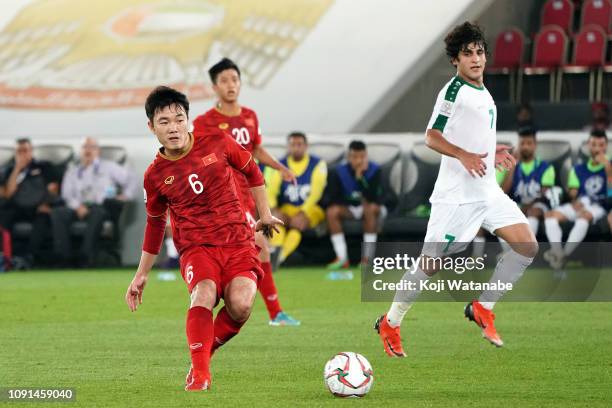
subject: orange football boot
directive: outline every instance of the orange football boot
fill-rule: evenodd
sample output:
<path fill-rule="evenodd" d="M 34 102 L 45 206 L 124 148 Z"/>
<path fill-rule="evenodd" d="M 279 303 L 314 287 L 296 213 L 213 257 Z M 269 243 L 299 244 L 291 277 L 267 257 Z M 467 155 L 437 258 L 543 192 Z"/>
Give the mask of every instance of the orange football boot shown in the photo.
<path fill-rule="evenodd" d="M 393 328 L 389 324 L 385 313 L 385 315 L 379 317 L 376 322 L 374 328 L 378 333 L 382 341 L 385 352 L 391 357 L 407 357 L 402 346 L 400 334 L 400 327 Z"/>
<path fill-rule="evenodd" d="M 482 330 L 483 337 L 497 347 L 503 347 L 503 342 L 494 325 L 495 315 L 492 311 L 485 309 L 480 302 L 474 300 L 466 305 L 464 312 L 466 317 L 470 320 L 475 322 Z"/>

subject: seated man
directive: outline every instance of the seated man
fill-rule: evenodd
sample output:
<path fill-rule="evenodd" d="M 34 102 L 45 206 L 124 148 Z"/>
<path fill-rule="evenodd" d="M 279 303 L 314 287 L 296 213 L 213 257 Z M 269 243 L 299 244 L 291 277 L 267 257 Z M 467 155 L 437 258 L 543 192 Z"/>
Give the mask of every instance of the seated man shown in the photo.
<path fill-rule="evenodd" d="M 29 241 L 29 251 L 25 254 L 23 267 L 30 267 L 35 259 L 40 261 L 40 250 L 48 232 L 49 216 L 52 204 L 58 199 L 59 189 L 59 180 L 60 176 L 50 163 L 36 160 L 33 156 L 33 148 L 30 140 L 25 138 L 16 140 L 15 157 L 5 170 L 4 174 L 0 175 L 0 199 L 5 203 L 0 209 L 0 229 L 4 229 L 7 240 L 10 235 L 13 225 L 17 222 L 23 221 L 32 223 L 32 230 Z M 5 256 L 10 257 L 4 250 Z"/>
<path fill-rule="evenodd" d="M 332 244 L 337 258 L 328 265 L 329 269 L 345 268 L 349 266 L 348 251 L 342 225 L 343 219 L 363 219 L 363 242 L 376 243 L 380 219 L 386 215 L 386 209 L 383 204 L 384 196 L 382 174 L 380 165 L 368 160 L 366 145 L 361 141 L 352 141 L 349 145 L 347 161 L 341 164 L 329 174 L 325 199 L 328 205 L 326 211 L 327 221 Z"/>
<path fill-rule="evenodd" d="M 547 190 L 555 185 L 555 170 L 553 166 L 535 156 L 535 152 L 537 148 L 536 133 L 535 129 L 529 125 L 520 129 L 517 153 L 516 157 L 518 161 L 513 171 L 502 170 L 499 175 L 499 180 L 504 191 L 516 202 L 527 217 L 531 229 L 536 236 L 540 221 L 544 219 L 544 213 L 550 210 L 546 196 Z"/>
<path fill-rule="evenodd" d="M 271 245 L 277 258 L 276 265 L 282 264 L 290 254 L 294 252 L 300 244 L 302 231 L 315 227 L 324 220 L 325 214 L 322 208 L 318 204 L 322 196 L 326 183 L 327 169 L 325 161 L 314 155 L 309 155 L 307 151 L 308 145 L 306 135 L 300 132 L 293 132 L 287 137 L 288 149 L 288 155 L 279 161 L 296 175 L 296 184 L 283 180 L 281 173 L 273 170 L 269 176 L 267 190 L 268 199 L 273 215 L 284 222 L 284 226 L 277 227 L 280 231 L 271 239 Z"/>
<path fill-rule="evenodd" d="M 111 204 L 133 198 L 137 185 L 136 179 L 130 171 L 114 162 L 99 158 L 99 147 L 97 141 L 93 138 L 87 137 L 83 142 L 81 148 L 80 163 L 68 169 L 63 179 L 61 195 L 66 205 L 52 210 L 51 217 L 55 252 L 57 257 L 65 263 L 73 258 L 72 254 L 70 236 L 70 228 L 73 221 L 78 220 L 86 220 L 87 226 L 78 257 L 79 266 L 88 266 L 92 264 L 98 239 L 104 222 L 109 216 L 109 211 L 116 211 L 116 206 Z M 117 186 L 121 187 L 121 193 L 117 194 Z M 110 204 L 108 208 L 104 207 L 105 202 Z"/>
<path fill-rule="evenodd" d="M 544 258 L 548 261 L 553 268 L 558 269 L 562 268 L 566 259 L 585 238 L 590 224 L 598 222 L 606 214 L 605 203 L 607 198 L 608 184 L 612 182 L 612 165 L 606 155 L 608 141 L 605 132 L 601 130 L 592 130 L 588 142 L 590 157 L 588 162 L 574 166 L 568 177 L 568 190 L 571 201 L 545 214 L 545 227 L 547 236 L 552 248 L 544 254 Z M 571 230 L 565 248 L 561 246 L 562 234 L 560 223 L 568 221 L 575 221 L 574 225 Z"/>

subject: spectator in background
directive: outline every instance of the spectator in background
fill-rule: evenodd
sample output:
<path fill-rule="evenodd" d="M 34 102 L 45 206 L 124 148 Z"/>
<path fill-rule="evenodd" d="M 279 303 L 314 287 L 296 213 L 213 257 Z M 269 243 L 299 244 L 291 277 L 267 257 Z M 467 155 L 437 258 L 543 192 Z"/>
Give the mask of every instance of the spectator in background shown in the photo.
<path fill-rule="evenodd" d="M 546 234 L 551 245 L 551 249 L 544 253 L 544 258 L 555 269 L 560 269 L 564 266 L 566 258 L 573 252 L 584 239 L 588 231 L 589 225 L 596 223 L 606 215 L 605 207 L 608 193 L 608 184 L 612 182 L 612 164 L 606 154 L 608 142 L 605 132 L 598 130 L 592 130 L 588 142 L 590 157 L 586 163 L 575 165 L 569 174 L 568 183 L 568 191 L 571 202 L 564 204 L 545 214 L 545 224 Z M 566 245 L 562 247 L 562 231 L 559 223 L 568 221 L 574 221 L 574 225 L 571 230 Z"/>
<path fill-rule="evenodd" d="M 343 219 L 363 219 L 363 243 L 376 243 L 380 219 L 386 215 L 386 209 L 383 204 L 384 200 L 384 194 L 381 167 L 377 164 L 368 160 L 366 145 L 361 141 L 352 141 L 349 145 L 348 160 L 329 173 L 325 195 L 327 221 L 333 247 L 337 258 L 327 266 L 330 270 L 349 267 L 348 251 L 342 225 Z M 372 254 L 363 254 L 366 258 Z"/>
<path fill-rule="evenodd" d="M 89 137 L 83 140 L 81 148 L 80 163 L 68 169 L 62 183 L 61 195 L 65 202 L 65 206 L 53 209 L 51 216 L 54 244 L 54 250 L 59 260 L 64 263 L 69 262 L 72 258 L 70 235 L 70 228 L 73 221 L 80 220 L 87 222 L 87 227 L 78 256 L 78 262 L 80 266 L 88 266 L 93 263 L 96 246 L 104 221 L 109 218 L 109 203 L 114 200 L 122 202 L 133 198 L 137 187 L 136 179 L 133 174 L 123 167 L 114 162 L 98 158 L 100 150 L 96 139 Z"/>
<path fill-rule="evenodd" d="M 280 232 L 272 237 L 271 244 L 274 249 L 274 256 L 277 260 L 276 265 L 283 263 L 288 256 L 296 250 L 301 241 L 302 231 L 315 227 L 325 219 L 325 213 L 318 203 L 322 197 L 326 182 L 327 172 L 326 162 L 315 156 L 307 153 L 308 145 L 306 135 L 301 132 L 292 132 L 287 139 L 288 155 L 281 159 L 280 163 L 289 168 L 296 176 L 297 182 L 284 181 L 280 172 L 273 170 L 269 177 L 267 188 L 268 201 L 272 210 L 272 214 L 284 222 L 284 226 L 278 226 Z"/>
<path fill-rule="evenodd" d="M 48 233 L 49 217 L 52 205 L 57 201 L 59 192 L 59 175 L 50 163 L 37 160 L 33 157 L 33 149 L 30 139 L 25 138 L 16 140 L 15 157 L 0 177 L 0 200 L 3 204 L 0 209 L 0 227 L 10 233 L 14 224 L 23 221 L 32 223 L 32 229 L 29 245 L 29 252 L 25 254 L 23 267 L 28 267 L 32 265 L 34 260 L 39 261 L 41 247 Z"/>

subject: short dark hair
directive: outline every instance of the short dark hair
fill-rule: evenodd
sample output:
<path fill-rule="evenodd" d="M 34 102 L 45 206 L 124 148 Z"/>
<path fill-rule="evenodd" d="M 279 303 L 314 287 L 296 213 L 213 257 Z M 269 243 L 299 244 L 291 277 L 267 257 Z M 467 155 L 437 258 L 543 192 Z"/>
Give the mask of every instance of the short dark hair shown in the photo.
<path fill-rule="evenodd" d="M 223 59 L 214 65 L 208 70 L 209 76 L 213 84 L 216 84 L 217 76 L 222 72 L 229 69 L 232 69 L 236 71 L 239 77 L 242 76 L 238 67 L 231 59 L 227 58 L 223 58 Z"/>
<path fill-rule="evenodd" d="M 488 46 L 483 32 L 480 27 L 476 24 L 467 21 L 462 24 L 457 26 L 449 33 L 447 35 L 444 40 L 446 46 L 445 48 L 446 54 L 452 62 L 453 59 L 458 59 L 459 53 L 464 50 L 466 50 L 469 44 L 474 43 L 481 46 L 485 52 L 485 54 L 488 54 Z"/>
<path fill-rule="evenodd" d="M 169 106 L 176 105 L 181 106 L 184 110 L 187 117 L 189 113 L 189 102 L 186 95 L 172 88 L 165 86 L 157 86 L 148 96 L 145 103 L 145 107 L 146 115 L 152 123 L 155 113 Z"/>
<path fill-rule="evenodd" d="M 294 131 L 288 134 L 287 139 L 288 140 L 294 137 L 302 138 L 303 140 L 306 144 L 308 143 L 307 139 L 306 134 L 300 131 Z"/>
<path fill-rule="evenodd" d="M 518 133 L 519 137 L 532 137 L 536 140 L 536 130 L 533 126 L 527 125 L 528 126 L 523 126 L 518 129 Z"/>
<path fill-rule="evenodd" d="M 606 140 L 607 143 L 608 139 L 605 130 L 601 129 L 592 129 L 590 133 L 590 137 L 597 138 L 602 138 Z"/>
<path fill-rule="evenodd" d="M 364 151 L 366 150 L 366 146 L 364 142 L 357 140 L 353 140 L 355 141 L 351 141 L 349 145 L 349 150 L 358 151 Z"/>
<path fill-rule="evenodd" d="M 32 145 L 31 139 L 29 138 L 20 138 L 16 139 L 16 144 L 20 145 L 23 144 L 27 144 L 25 143 Z"/>

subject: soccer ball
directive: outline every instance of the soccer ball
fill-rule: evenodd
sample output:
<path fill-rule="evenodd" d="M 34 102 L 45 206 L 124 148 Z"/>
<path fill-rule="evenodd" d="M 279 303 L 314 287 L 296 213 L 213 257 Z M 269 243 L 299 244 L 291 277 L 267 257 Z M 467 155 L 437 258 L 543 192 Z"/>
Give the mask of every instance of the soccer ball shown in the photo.
<path fill-rule="evenodd" d="M 324 380 L 327 387 L 332 394 L 337 397 L 363 397 L 368 393 L 372 386 L 374 377 L 371 365 L 365 357 L 357 353 L 351 352 L 341 352 L 332 357 L 326 364 L 324 370 Z"/>

